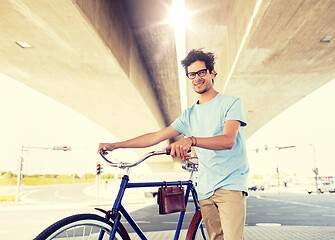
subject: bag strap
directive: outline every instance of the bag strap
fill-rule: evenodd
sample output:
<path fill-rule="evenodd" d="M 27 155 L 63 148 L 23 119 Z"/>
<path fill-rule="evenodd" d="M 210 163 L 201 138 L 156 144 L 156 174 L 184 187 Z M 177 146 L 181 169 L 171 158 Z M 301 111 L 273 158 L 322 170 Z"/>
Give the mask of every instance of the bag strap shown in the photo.
<path fill-rule="evenodd" d="M 182 181 L 178 181 L 180 182 L 180 189 L 182 189 L 183 188 L 182 183 Z"/>
<path fill-rule="evenodd" d="M 168 188 L 167 183 L 166 181 L 162 181 L 165 183 L 165 186 L 163 186 L 164 190 L 167 190 L 167 186 Z M 178 181 L 180 182 L 180 184 L 179 188 L 182 189 L 183 188 L 182 183 L 182 181 Z"/>

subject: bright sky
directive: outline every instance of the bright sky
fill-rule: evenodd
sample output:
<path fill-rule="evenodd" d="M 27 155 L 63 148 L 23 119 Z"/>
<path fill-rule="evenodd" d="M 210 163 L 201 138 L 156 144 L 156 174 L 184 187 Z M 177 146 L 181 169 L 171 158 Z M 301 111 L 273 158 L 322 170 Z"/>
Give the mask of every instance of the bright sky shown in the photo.
<path fill-rule="evenodd" d="M 24 161 L 23 173 L 34 173 L 62 173 L 71 174 L 74 172 L 81 174 L 86 171 L 94 173 L 96 164 L 101 158 L 96 152 L 99 142 L 111 142 L 119 140 L 106 130 L 96 124 L 85 117 L 66 106 L 17 81 L 0 74 L 0 112 L 1 116 L 0 133 L 0 171 L 10 171 L 17 172 L 18 166 L 18 161 L 21 155 L 22 146 L 50 148 L 54 146 L 72 146 L 72 151 L 60 151 L 33 149 L 23 153 Z M 113 153 L 113 157 L 128 161 L 122 157 L 138 159 L 133 151 L 125 150 L 120 150 Z"/>
<path fill-rule="evenodd" d="M 249 151 L 249 159 L 251 167 L 251 172 L 261 174 L 269 172 L 275 174 L 278 159 L 279 170 L 289 173 L 294 173 L 313 176 L 312 168 L 314 168 L 315 162 L 319 170 L 319 175 L 335 175 L 335 106 L 335 79 L 333 80 L 301 100 L 278 116 L 266 125 L 255 134 L 248 139 L 247 143 Z M 271 149 L 267 151 L 259 151 L 256 155 L 255 148 L 264 149 L 266 144 L 269 147 L 281 147 L 295 145 L 295 148 L 276 150 L 278 149 Z M 313 144 L 315 149 L 315 155 L 313 149 Z"/>
<path fill-rule="evenodd" d="M 71 146 L 73 151 L 32 150 L 24 153 L 24 173 L 63 173 L 70 174 L 74 172 L 82 173 L 86 171 L 94 173 L 96 162 L 100 159 L 96 152 L 98 142 L 107 142 L 117 141 L 116 137 L 98 125 L 62 104 L 12 79 L 0 74 L 0 112 L 1 116 L 0 133 L 0 171 L 17 171 L 18 160 L 21 155 L 21 146 L 27 146 L 38 147 Z M 266 174 L 274 172 L 278 162 L 280 170 L 290 173 L 300 173 L 306 175 L 312 175 L 312 170 L 314 166 L 313 147 L 309 144 L 314 144 L 316 161 L 321 175 L 335 175 L 335 143 L 334 139 L 335 133 L 335 93 L 335 79 L 296 104 L 266 125 L 247 141 L 251 173 Z M 264 148 L 265 144 L 270 147 L 296 145 L 295 148 L 277 151 L 273 149 L 266 151 L 260 151 L 256 154 L 253 150 L 257 148 Z M 133 151 L 123 151 L 119 155 L 115 153 L 113 158 L 138 158 Z"/>

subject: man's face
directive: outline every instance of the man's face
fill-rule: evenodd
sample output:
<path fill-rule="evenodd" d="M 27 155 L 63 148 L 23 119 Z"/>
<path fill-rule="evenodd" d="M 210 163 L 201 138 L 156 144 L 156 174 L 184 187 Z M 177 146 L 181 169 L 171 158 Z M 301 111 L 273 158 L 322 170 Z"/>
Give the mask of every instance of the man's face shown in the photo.
<path fill-rule="evenodd" d="M 210 74 L 208 69 L 206 67 L 205 62 L 201 61 L 197 61 L 188 66 L 188 74 L 193 75 L 195 74 L 192 73 L 196 73 L 201 70 L 206 70 L 206 74 L 203 76 L 199 76 L 199 74 L 196 74 L 194 79 L 190 79 L 191 82 L 192 80 L 192 85 L 194 89 L 198 94 L 202 94 L 206 92 L 211 88 L 212 88 L 212 80 L 214 76 L 214 74 L 213 72 Z M 201 73 L 205 74 L 203 73 L 205 72 L 201 72 L 200 75 L 202 75 Z"/>

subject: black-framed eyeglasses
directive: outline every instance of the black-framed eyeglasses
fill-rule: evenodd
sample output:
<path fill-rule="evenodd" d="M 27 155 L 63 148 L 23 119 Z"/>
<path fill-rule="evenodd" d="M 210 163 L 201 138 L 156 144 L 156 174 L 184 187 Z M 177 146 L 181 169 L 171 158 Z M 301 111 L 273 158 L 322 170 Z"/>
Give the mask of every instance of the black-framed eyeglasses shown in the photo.
<path fill-rule="evenodd" d="M 202 69 L 196 72 L 190 72 L 185 75 L 190 79 L 195 79 L 197 73 L 199 77 L 203 77 L 207 74 L 207 70 L 209 69 L 205 68 L 207 69 Z"/>

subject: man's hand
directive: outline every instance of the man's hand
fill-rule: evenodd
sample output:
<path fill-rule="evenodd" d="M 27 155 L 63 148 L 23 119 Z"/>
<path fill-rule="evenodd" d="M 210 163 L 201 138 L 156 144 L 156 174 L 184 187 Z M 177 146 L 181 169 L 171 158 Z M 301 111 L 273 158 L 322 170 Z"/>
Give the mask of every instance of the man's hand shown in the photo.
<path fill-rule="evenodd" d="M 108 151 L 112 151 L 116 149 L 117 149 L 117 144 L 119 143 L 99 143 L 98 152 L 97 150 L 98 154 L 101 150 Z M 105 153 L 105 155 L 109 153 L 105 152 L 104 155 Z"/>
<path fill-rule="evenodd" d="M 169 154 L 173 157 L 182 157 L 188 154 L 189 149 L 190 150 L 192 143 L 192 139 L 190 138 L 184 138 L 176 142 L 169 145 L 166 149 L 169 148 L 171 148 L 171 153 Z"/>

